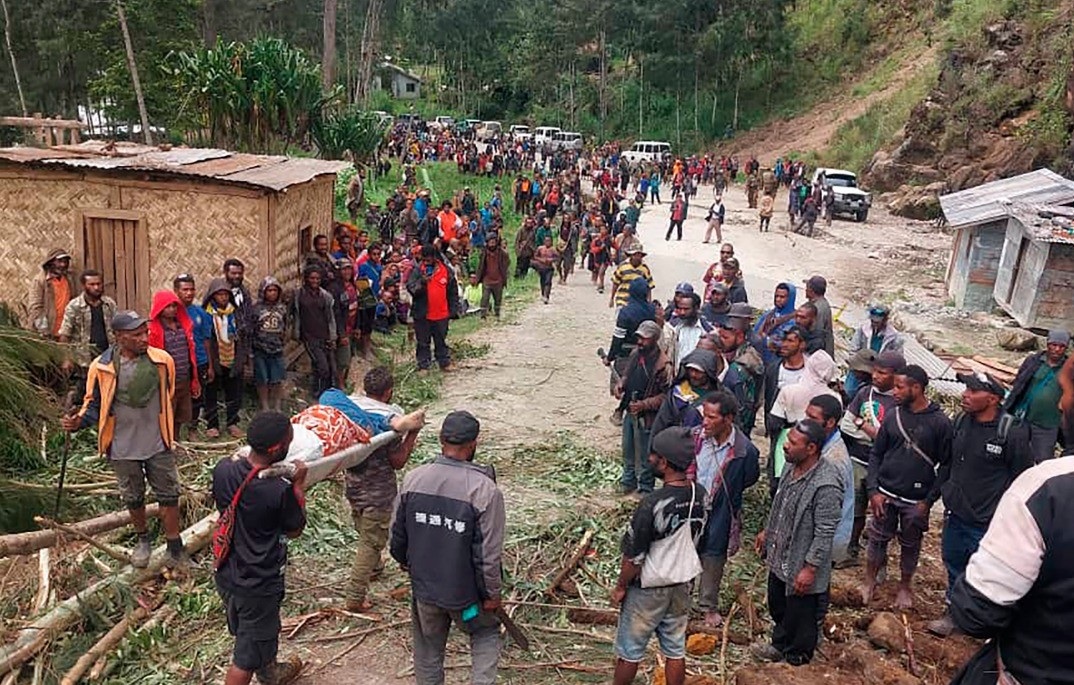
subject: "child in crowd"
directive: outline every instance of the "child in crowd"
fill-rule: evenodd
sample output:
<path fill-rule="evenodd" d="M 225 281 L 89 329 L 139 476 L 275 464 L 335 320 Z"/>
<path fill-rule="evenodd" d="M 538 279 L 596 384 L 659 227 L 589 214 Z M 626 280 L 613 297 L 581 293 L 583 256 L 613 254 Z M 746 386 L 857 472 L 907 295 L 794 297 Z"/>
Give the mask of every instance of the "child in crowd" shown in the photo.
<path fill-rule="evenodd" d="M 259 290 L 259 300 L 254 307 L 251 319 L 254 327 L 252 345 L 254 360 L 254 377 L 261 411 L 272 409 L 282 411 L 283 384 L 286 374 L 284 351 L 288 324 L 287 315 L 287 308 L 282 301 L 282 289 L 276 277 L 268 276 L 262 280 Z"/>

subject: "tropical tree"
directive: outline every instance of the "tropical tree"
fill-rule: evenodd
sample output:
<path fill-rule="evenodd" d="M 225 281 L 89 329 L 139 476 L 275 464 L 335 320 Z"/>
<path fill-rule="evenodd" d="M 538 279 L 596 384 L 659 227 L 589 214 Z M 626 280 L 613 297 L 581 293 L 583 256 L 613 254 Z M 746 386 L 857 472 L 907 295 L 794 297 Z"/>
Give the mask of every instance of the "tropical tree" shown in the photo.
<path fill-rule="evenodd" d="M 215 47 L 171 54 L 166 68 L 177 81 L 184 98 L 180 108 L 180 120 L 192 139 L 200 143 L 249 152 L 285 153 L 291 145 L 303 141 L 326 105 L 339 101 L 342 96 L 342 88 L 335 86 L 326 92 L 322 88 L 321 68 L 302 51 L 276 38 L 260 38 L 247 43 L 218 43 Z"/>
<path fill-rule="evenodd" d="M 337 108 L 326 108 L 314 122 L 310 130 L 321 157 L 327 159 L 347 159 L 360 164 L 368 164 L 374 157 L 379 147 L 384 140 L 387 129 L 376 114 L 352 106 Z"/>

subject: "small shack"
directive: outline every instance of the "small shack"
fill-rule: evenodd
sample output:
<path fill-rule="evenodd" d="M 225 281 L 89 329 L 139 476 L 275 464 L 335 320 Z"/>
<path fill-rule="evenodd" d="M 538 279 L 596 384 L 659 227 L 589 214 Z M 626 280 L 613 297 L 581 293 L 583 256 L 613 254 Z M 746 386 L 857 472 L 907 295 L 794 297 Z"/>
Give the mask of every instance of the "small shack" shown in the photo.
<path fill-rule="evenodd" d="M 1071 330 L 1074 326 L 1074 208 L 1019 202 L 1008 205 L 1009 216 L 994 291 L 995 301 L 1024 328 Z"/>
<path fill-rule="evenodd" d="M 404 68 L 389 62 L 382 62 L 378 67 L 378 73 L 374 76 L 372 86 L 373 90 L 385 89 L 391 92 L 393 98 L 411 100 L 420 98 L 421 78 Z"/>
<path fill-rule="evenodd" d="M 948 223 L 954 230 L 953 245 L 946 278 L 948 292 L 957 307 L 970 310 L 990 311 L 996 302 L 993 295 L 1008 225 L 1008 205 L 1013 202 L 1058 205 L 1074 204 L 1074 182 L 1048 169 L 1040 169 L 1025 174 L 984 184 L 940 197 L 941 208 Z"/>
<path fill-rule="evenodd" d="M 286 285 L 297 283 L 302 254 L 308 250 L 314 234 L 331 232 L 336 174 L 350 164 L 336 161 L 234 153 L 219 149 L 163 148 L 89 140 L 81 144 L 41 148 L 0 148 L 0 273 L 0 300 L 22 305 L 30 278 L 38 272 L 44 255 L 51 247 L 62 247 L 73 254 L 73 270 L 93 268 L 103 272 L 106 292 L 122 307 L 147 311 L 152 291 L 171 287 L 172 278 L 183 271 L 194 275 L 201 291 L 220 271 L 224 258 L 237 257 L 247 266 L 247 283 L 254 289 L 262 277 L 272 273 Z"/>

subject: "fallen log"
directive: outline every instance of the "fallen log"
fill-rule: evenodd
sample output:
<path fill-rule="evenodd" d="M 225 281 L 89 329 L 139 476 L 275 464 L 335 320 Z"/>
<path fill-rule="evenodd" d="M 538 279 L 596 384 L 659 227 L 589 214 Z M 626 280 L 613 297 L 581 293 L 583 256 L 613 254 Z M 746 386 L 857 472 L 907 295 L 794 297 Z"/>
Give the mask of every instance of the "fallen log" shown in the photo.
<path fill-rule="evenodd" d="M 31 554 L 41 549 L 58 545 L 59 536 L 56 530 L 48 529 L 0 536 L 0 557 Z M 66 524 L 73 530 L 86 535 L 95 535 L 123 527 L 130 524 L 130 513 L 125 510 L 102 515 L 76 523 Z M 146 512 L 149 517 L 158 517 L 159 506 L 155 503 L 148 506 Z"/>
<path fill-rule="evenodd" d="M 138 570 L 128 564 L 113 575 L 100 580 L 55 606 L 49 612 L 31 619 L 30 625 L 19 632 L 15 640 L 0 649 L 0 676 L 19 667 L 31 658 L 54 636 L 68 629 L 82 619 L 82 605 L 93 604 L 102 593 L 119 585 L 143 582 L 157 576 L 170 558 L 164 544 L 154 550 L 147 568 Z M 373 452 L 395 440 L 399 434 L 390 431 L 374 436 L 370 443 L 353 446 L 308 464 L 307 488 L 344 470 L 364 462 Z M 215 511 L 181 532 L 186 551 L 191 554 L 201 550 L 210 542 L 218 515 Z"/>
<path fill-rule="evenodd" d="M 129 563 L 129 554 L 118 548 L 100 542 L 96 540 L 91 536 L 81 532 L 71 526 L 59 523 L 46 517 L 37 516 L 33 519 L 39 525 L 65 533 L 75 538 L 80 539 L 103 552 L 114 559 L 123 563 Z"/>
<path fill-rule="evenodd" d="M 152 553 L 147 569 L 137 569 L 128 565 L 113 575 L 104 578 L 58 604 L 46 613 L 31 620 L 29 625 L 18 633 L 16 639 L 12 643 L 0 648 L 0 674 L 4 674 L 18 667 L 32 657 L 53 637 L 79 622 L 82 617 L 82 606 L 88 604 L 93 605 L 104 592 L 122 584 L 129 584 L 149 580 L 158 574 L 169 558 L 166 546 L 162 544 Z M 182 536 L 188 553 L 198 552 L 209 543 L 218 514 L 214 512 L 183 531 Z"/>
<path fill-rule="evenodd" d="M 60 680 L 60 685 L 75 685 L 95 662 L 106 654 L 122 640 L 131 626 L 136 626 L 150 615 L 151 609 L 141 606 L 121 620 L 88 650 L 82 655 Z"/>

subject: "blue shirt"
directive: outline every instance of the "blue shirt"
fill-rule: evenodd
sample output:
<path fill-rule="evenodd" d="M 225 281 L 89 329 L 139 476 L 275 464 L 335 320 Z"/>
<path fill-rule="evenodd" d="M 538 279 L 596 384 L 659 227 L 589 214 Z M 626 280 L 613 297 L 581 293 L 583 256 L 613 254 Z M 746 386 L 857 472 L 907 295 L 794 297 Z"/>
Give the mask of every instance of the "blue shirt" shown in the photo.
<path fill-rule="evenodd" d="M 370 280 L 371 284 L 371 289 L 374 295 L 379 298 L 381 277 L 383 269 L 383 265 L 373 263 L 372 261 L 366 260 L 358 269 L 358 278 L 362 278 Z"/>
<path fill-rule="evenodd" d="M 428 211 L 429 205 L 428 201 L 423 197 L 419 197 L 414 201 L 413 207 L 417 213 L 419 220 L 424 219 Z"/>
<path fill-rule="evenodd" d="M 391 429 L 389 417 L 365 411 L 353 401 L 341 390 L 333 388 L 323 392 L 319 399 L 320 404 L 334 408 L 343 413 L 347 418 L 369 431 L 374 435 L 392 430 Z"/>
<path fill-rule="evenodd" d="M 209 362 L 208 356 L 205 346 L 205 341 L 211 340 L 213 335 L 213 327 L 211 316 L 199 306 L 192 304 L 186 307 L 188 315 L 192 323 L 192 331 L 196 357 L 196 362 L 199 367 L 206 366 Z"/>

